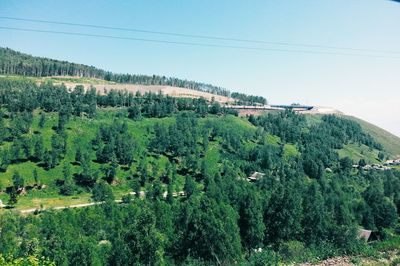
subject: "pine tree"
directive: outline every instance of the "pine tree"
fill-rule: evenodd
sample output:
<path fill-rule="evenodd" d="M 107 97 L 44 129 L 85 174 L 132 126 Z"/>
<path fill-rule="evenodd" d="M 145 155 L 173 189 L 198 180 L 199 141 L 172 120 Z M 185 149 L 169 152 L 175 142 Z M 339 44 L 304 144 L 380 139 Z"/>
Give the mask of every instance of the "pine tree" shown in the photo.
<path fill-rule="evenodd" d="M 44 152 L 43 158 L 44 168 L 47 170 L 51 169 L 53 166 L 52 161 L 52 157 L 50 151 L 47 150 L 45 151 Z"/>
<path fill-rule="evenodd" d="M 173 188 L 174 186 L 172 182 L 173 181 L 170 181 L 167 186 L 167 195 L 166 200 L 169 204 L 173 204 L 174 202 L 174 195 L 173 197 L 174 190 Z"/>
<path fill-rule="evenodd" d="M 186 175 L 185 179 L 184 190 L 185 193 L 187 198 L 189 198 L 194 194 L 197 192 L 197 188 L 196 183 L 193 178 L 189 175 Z"/>
<path fill-rule="evenodd" d="M 45 126 L 46 119 L 46 116 L 44 112 L 41 112 L 39 117 L 39 121 L 38 125 L 41 129 L 42 128 Z"/>
<path fill-rule="evenodd" d="M 10 163 L 10 157 L 9 152 L 8 150 L 0 149 L 0 171 L 1 171 L 5 172 L 7 169 Z"/>
<path fill-rule="evenodd" d="M 11 189 L 8 204 L 9 205 L 12 207 L 14 207 L 16 203 L 17 205 L 18 200 L 16 188 L 13 186 Z"/>
<path fill-rule="evenodd" d="M 23 178 L 21 176 L 18 171 L 15 171 L 12 177 L 13 182 L 13 186 L 14 186 L 16 190 L 23 188 L 24 188 L 24 183 L 25 183 Z"/>
<path fill-rule="evenodd" d="M 39 186 L 40 184 L 39 176 L 36 168 L 34 168 L 33 171 L 33 178 L 35 182 L 35 185 Z"/>
<path fill-rule="evenodd" d="M 35 136 L 33 140 L 34 143 L 33 148 L 33 155 L 36 160 L 39 161 L 43 160 L 44 154 L 44 146 L 43 137 L 41 136 Z"/>

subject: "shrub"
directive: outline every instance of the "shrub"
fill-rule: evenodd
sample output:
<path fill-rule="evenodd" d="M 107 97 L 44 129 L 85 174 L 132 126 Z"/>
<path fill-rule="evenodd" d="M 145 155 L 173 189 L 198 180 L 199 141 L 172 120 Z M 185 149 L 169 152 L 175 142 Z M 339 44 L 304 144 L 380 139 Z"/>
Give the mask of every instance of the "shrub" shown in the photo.
<path fill-rule="evenodd" d="M 293 260 L 298 259 L 304 256 L 305 250 L 304 244 L 302 242 L 296 241 L 287 241 L 289 242 L 285 242 L 280 245 L 279 252 L 284 259 L 287 260 Z"/>

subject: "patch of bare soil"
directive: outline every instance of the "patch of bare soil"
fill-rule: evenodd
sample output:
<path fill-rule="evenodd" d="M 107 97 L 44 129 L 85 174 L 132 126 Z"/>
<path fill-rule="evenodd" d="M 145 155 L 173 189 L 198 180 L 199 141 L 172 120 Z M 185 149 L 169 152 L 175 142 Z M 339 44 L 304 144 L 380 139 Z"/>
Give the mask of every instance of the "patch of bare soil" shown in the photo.
<path fill-rule="evenodd" d="M 171 86 L 153 85 L 146 85 L 124 84 L 94 84 L 84 83 L 62 82 L 67 88 L 72 89 L 78 85 L 82 85 L 86 90 L 93 86 L 101 95 L 106 91 L 110 91 L 111 89 L 131 92 L 135 94 L 138 90 L 141 94 L 147 93 L 145 92 L 159 93 L 160 91 L 165 94 L 173 97 L 190 98 L 204 98 L 210 101 L 213 99 L 218 102 L 223 103 L 231 103 L 235 101 L 233 98 L 227 97 L 206 92 L 199 91 L 186 88 L 175 87 Z"/>
<path fill-rule="evenodd" d="M 400 265 L 400 264 L 393 264 L 395 260 L 399 258 L 398 251 L 391 251 L 389 252 L 381 253 L 379 258 L 364 258 L 344 256 L 331 258 L 317 263 L 309 263 L 295 264 L 292 266 L 354 266 L 358 265 L 367 266 L 385 266 Z"/>

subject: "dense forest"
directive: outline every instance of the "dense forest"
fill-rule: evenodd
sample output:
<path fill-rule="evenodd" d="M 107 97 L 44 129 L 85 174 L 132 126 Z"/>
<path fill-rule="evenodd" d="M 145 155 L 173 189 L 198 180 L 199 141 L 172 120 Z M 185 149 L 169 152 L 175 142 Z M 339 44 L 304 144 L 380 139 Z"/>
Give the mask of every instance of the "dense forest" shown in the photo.
<path fill-rule="evenodd" d="M 57 76 L 70 76 L 81 77 L 96 78 L 119 83 L 128 83 L 146 85 L 166 85 L 192 89 L 235 98 L 246 103 L 257 103 L 266 104 L 266 99 L 259 96 L 252 96 L 241 93 L 231 93 L 226 89 L 208 84 L 180 79 L 154 75 L 153 76 L 125 74 L 117 74 L 90 66 L 51 59 L 33 56 L 18 52 L 8 48 L 0 48 L 0 74 L 18 75 L 38 77 Z"/>
<path fill-rule="evenodd" d="M 37 265 L 173 265 L 267 265 L 314 260 L 340 255 L 370 254 L 378 256 L 374 248 L 358 237 L 359 227 L 373 230 L 380 241 L 392 240 L 399 231 L 398 219 L 400 211 L 400 172 L 394 169 L 385 171 L 365 171 L 361 168 L 353 168 L 354 161 L 348 157 L 340 158 L 338 152 L 343 146 L 352 143 L 385 152 L 380 145 L 355 122 L 332 115 L 323 116 L 318 122 L 310 124 L 303 116 L 290 111 L 279 112 L 257 117 L 239 118 L 234 111 L 225 109 L 217 103 L 209 103 L 202 99 L 180 99 L 157 94 L 134 95 L 127 92 L 112 90 L 102 95 L 91 89 L 85 91 L 81 85 L 70 91 L 63 86 L 49 83 L 38 85 L 27 80 L 0 80 L 0 196 L 9 209 L 0 211 L 0 262 L 36 260 Z M 81 197 L 90 194 L 93 201 L 105 203 L 85 208 L 58 210 L 38 210 L 29 215 L 19 215 L 17 210 L 34 194 L 47 199 L 53 195 L 58 198 Z M 257 180 L 250 182 L 247 178 L 256 172 L 261 173 Z"/>

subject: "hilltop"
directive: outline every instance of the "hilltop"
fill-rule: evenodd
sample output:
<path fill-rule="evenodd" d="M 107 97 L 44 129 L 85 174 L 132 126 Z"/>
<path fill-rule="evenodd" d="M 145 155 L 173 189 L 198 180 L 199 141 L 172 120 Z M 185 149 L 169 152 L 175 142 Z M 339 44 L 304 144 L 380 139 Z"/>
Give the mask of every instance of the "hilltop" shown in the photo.
<path fill-rule="evenodd" d="M 266 99 L 259 96 L 246 95 L 242 93 L 231 92 L 227 89 L 209 84 L 169 77 L 155 75 L 149 76 L 145 75 L 125 74 L 118 74 L 107 71 L 91 66 L 46 58 L 29 55 L 7 48 L 0 48 L 0 74 L 13 75 L 17 75 L 40 78 L 42 80 L 54 79 L 66 81 L 82 81 L 81 78 L 90 82 L 98 85 L 100 80 L 105 84 L 114 84 L 119 83 L 145 85 L 174 87 L 176 92 L 180 90 L 176 88 L 184 88 L 184 94 L 193 94 L 198 95 L 200 94 L 189 90 L 193 90 L 208 93 L 203 96 L 208 97 L 210 93 L 221 96 L 234 98 L 238 101 L 243 101 L 251 104 L 256 103 L 266 104 Z M 153 90 L 151 87 L 149 90 Z"/>

